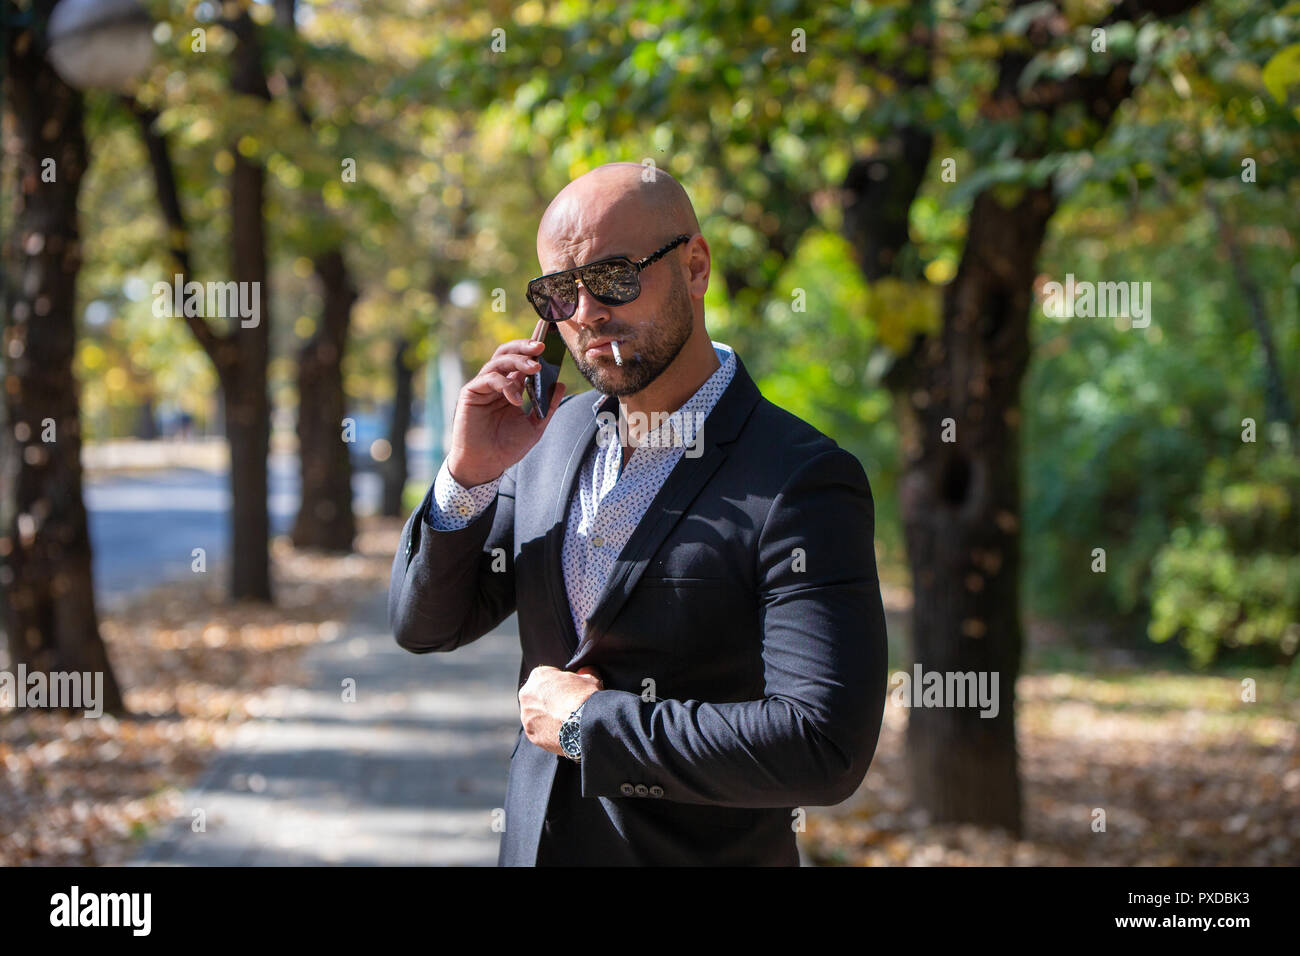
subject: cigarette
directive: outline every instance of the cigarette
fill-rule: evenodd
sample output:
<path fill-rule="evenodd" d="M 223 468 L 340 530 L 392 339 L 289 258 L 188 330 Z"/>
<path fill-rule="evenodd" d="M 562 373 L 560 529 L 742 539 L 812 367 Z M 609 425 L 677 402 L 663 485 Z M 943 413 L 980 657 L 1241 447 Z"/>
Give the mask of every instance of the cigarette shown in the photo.
<path fill-rule="evenodd" d="M 623 363 L 620 352 L 618 339 L 611 341 L 611 349 L 617 365 L 621 367 Z"/>

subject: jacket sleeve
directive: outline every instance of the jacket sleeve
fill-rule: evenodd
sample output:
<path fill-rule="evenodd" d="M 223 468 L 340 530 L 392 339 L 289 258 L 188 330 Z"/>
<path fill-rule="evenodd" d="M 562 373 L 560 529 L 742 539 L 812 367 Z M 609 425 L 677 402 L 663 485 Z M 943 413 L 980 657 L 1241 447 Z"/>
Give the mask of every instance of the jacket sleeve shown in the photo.
<path fill-rule="evenodd" d="M 637 694 L 616 690 L 599 690 L 586 701 L 580 722 L 582 795 L 618 797 L 625 782 L 662 786 L 664 800 L 749 808 L 833 805 L 849 797 L 863 781 L 877 744 L 886 693 L 887 639 L 873 546 L 874 505 L 867 477 L 856 457 L 837 446 L 802 464 L 775 498 L 758 539 L 756 552 L 766 693 L 761 700 L 725 703 L 671 700 L 645 701 Z"/>
<path fill-rule="evenodd" d="M 406 523 L 392 567 L 388 604 L 389 622 L 399 646 L 416 653 L 451 651 L 490 632 L 516 609 L 513 540 L 515 470 L 513 466 L 504 473 L 493 502 L 463 529 L 438 532 L 425 518 L 432 504 L 433 484 Z"/>

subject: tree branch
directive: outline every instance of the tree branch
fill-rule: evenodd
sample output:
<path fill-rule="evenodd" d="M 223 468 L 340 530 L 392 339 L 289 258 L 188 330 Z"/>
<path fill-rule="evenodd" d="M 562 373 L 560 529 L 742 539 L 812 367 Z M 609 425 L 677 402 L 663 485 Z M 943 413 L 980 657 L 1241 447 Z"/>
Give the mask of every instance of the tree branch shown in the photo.
<path fill-rule="evenodd" d="M 1270 420 L 1285 423 L 1289 428 L 1293 423 L 1291 408 L 1266 311 L 1262 291 L 1251 272 L 1235 230 L 1225 214 L 1221 204 L 1207 187 L 1204 192 L 1205 200 L 1212 214 L 1223 245 L 1228 254 L 1244 297 L 1263 352 L 1266 382 L 1266 409 Z"/>
<path fill-rule="evenodd" d="M 136 120 L 148 155 L 159 204 L 167 229 L 167 250 L 184 283 L 192 271 L 189 243 L 189 231 L 182 207 L 173 164 L 165 137 L 154 128 L 159 112 L 143 105 L 133 97 L 123 95 L 121 101 Z M 227 338 L 219 333 L 201 315 L 192 315 L 182 308 L 182 316 L 194 337 L 221 373 L 233 358 Z"/>

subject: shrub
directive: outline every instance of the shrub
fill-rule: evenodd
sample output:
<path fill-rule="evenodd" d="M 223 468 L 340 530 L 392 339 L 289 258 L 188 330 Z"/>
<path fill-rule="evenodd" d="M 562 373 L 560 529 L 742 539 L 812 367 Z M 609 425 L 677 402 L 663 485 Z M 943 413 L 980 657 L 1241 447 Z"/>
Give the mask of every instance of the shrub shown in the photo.
<path fill-rule="evenodd" d="M 1152 613 L 1148 632 L 1153 641 L 1179 640 L 1197 666 L 1208 666 L 1224 649 L 1256 647 L 1283 659 L 1294 657 L 1300 642 L 1300 460 L 1293 452 L 1246 445 L 1238 455 L 1210 463 L 1198 501 L 1198 518 L 1177 526 L 1154 564 Z"/>

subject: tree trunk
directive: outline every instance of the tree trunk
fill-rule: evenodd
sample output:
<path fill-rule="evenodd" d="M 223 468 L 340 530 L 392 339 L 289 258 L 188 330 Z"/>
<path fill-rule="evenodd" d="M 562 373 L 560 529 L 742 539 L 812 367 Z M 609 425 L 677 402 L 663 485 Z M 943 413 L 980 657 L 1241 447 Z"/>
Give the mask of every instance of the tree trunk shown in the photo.
<path fill-rule="evenodd" d="M 400 336 L 394 339 L 393 373 L 394 379 L 394 400 L 389 427 L 390 458 L 382 467 L 383 489 L 381 514 L 387 517 L 404 517 L 402 497 L 409 475 L 406 435 L 410 428 L 414 372 L 409 363 L 409 340 Z"/>
<path fill-rule="evenodd" d="M 147 395 L 142 401 L 137 413 L 137 425 L 134 436 L 142 440 L 150 441 L 158 439 L 158 429 L 155 402 L 152 395 Z"/>
<path fill-rule="evenodd" d="M 351 551 L 356 533 L 351 482 L 351 460 L 342 432 L 346 412 L 342 368 L 353 304 L 357 298 L 342 251 L 336 247 L 315 259 L 315 271 L 324 291 L 321 326 L 299 354 L 298 367 L 299 412 L 297 429 L 301 472 L 301 502 L 292 535 L 294 546 L 340 552 Z"/>
<path fill-rule="evenodd" d="M 1023 644 L 1019 616 L 1019 391 L 1029 356 L 1029 319 L 1035 263 L 1054 204 L 1049 189 L 1026 189 L 1016 205 L 1004 207 L 987 191 L 977 196 L 971 216 L 969 237 L 957 276 L 945 291 L 943 330 L 920 346 L 904 379 L 904 472 L 900 485 L 901 510 L 914 589 L 913 630 L 914 661 L 926 672 L 983 674 L 997 678 L 997 714 L 986 718 L 978 706 L 913 707 L 908 714 L 907 745 L 914 798 L 936 822 L 957 821 L 999 826 L 1019 835 L 1021 822 L 1014 702 Z"/>
<path fill-rule="evenodd" d="M 16 268 L 12 283 L 6 269 L 3 320 L 7 369 L 4 380 L 5 428 L 0 441 L 0 585 L 12 668 L 23 665 L 33 672 L 70 671 L 103 673 L 103 711 L 122 714 L 125 705 L 98 629 L 93 585 L 91 544 L 83 499 L 78 391 L 73 372 L 76 335 L 76 281 L 81 263 L 77 203 L 86 157 L 81 96 L 60 80 L 46 62 L 34 28 L 18 29 L 4 53 L 18 159 L 15 227 L 4 258 Z M 53 5 L 49 0 L 35 4 L 32 20 L 43 25 Z"/>
<path fill-rule="evenodd" d="M 271 601 L 267 457 L 269 452 L 270 408 L 267 386 L 270 316 L 264 209 L 265 174 L 260 165 L 244 157 L 234 144 L 230 146 L 235 162 L 230 184 L 232 261 L 234 277 L 241 289 L 257 290 L 259 322 L 246 328 L 238 317 L 232 319 L 228 336 L 235 346 L 235 362 L 219 370 L 226 410 L 226 433 L 231 449 L 231 596 L 236 599 Z M 236 37 L 232 60 L 231 85 L 237 93 L 269 99 L 255 25 L 245 9 L 231 25 Z"/>
<path fill-rule="evenodd" d="M 222 377 L 225 434 L 230 450 L 231 523 L 230 596 L 237 600 L 272 601 L 270 584 L 268 486 L 269 409 L 265 383 L 266 362 L 251 368 L 241 362 Z"/>

